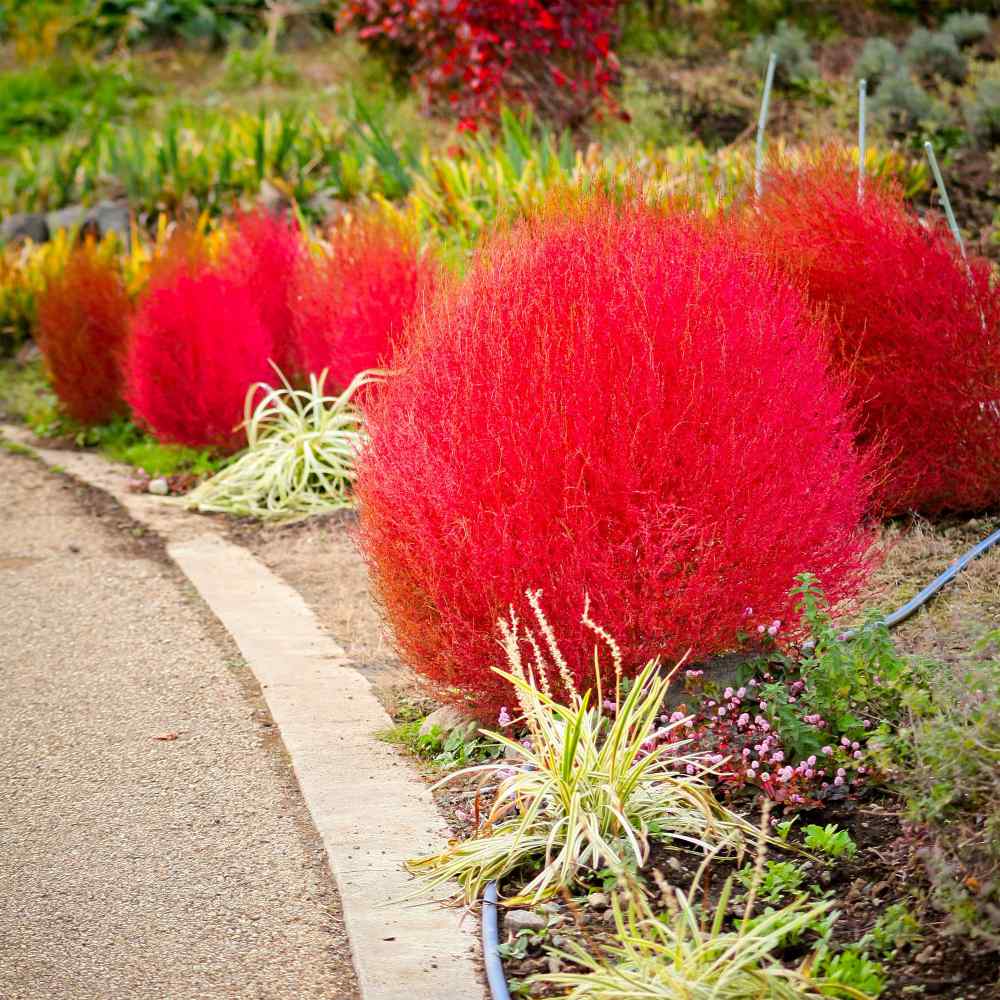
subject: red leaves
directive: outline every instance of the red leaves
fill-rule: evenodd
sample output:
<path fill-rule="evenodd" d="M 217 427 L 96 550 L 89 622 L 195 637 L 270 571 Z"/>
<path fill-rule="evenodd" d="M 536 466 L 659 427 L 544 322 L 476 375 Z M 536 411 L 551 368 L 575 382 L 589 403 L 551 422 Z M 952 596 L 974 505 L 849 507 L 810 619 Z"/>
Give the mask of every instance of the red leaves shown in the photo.
<path fill-rule="evenodd" d="M 357 220 L 332 232 L 329 257 L 321 261 L 303 259 L 294 286 L 295 339 L 302 371 L 318 373 L 328 368 L 330 389 L 344 389 L 359 372 L 391 362 L 394 345 L 420 301 L 432 292 L 439 280 L 439 270 L 433 259 L 420 252 L 415 242 L 375 216 Z"/>
<path fill-rule="evenodd" d="M 748 226 L 752 234 L 785 270 L 801 281 L 812 302 L 830 314 L 834 362 L 850 381 L 852 400 L 859 417 L 859 441 L 863 446 L 880 445 L 884 459 L 875 500 L 879 512 L 981 510 L 1000 501 L 1000 293 L 986 260 L 971 258 L 972 279 L 943 223 L 925 227 L 905 206 L 899 193 L 870 179 L 863 204 L 857 204 L 855 169 L 845 157 L 829 154 L 805 169 L 778 171 L 769 179 L 761 205 Z"/>
<path fill-rule="evenodd" d="M 56 393 L 65 411 L 80 424 L 90 425 L 105 423 L 124 410 L 122 364 L 126 348 L 131 304 L 117 265 L 88 241 L 73 251 L 62 274 L 52 280 L 39 297 L 36 338 Z"/>
<path fill-rule="evenodd" d="M 195 254 L 183 252 L 183 243 L 158 267 L 140 301 L 133 320 L 128 362 L 128 399 L 138 421 L 149 428 L 160 441 L 233 452 L 245 444 L 245 433 L 238 427 L 243 420 L 246 392 L 255 381 L 273 382 L 274 374 L 268 362 L 272 352 L 272 340 L 250 287 L 220 273 Z"/>
<path fill-rule="evenodd" d="M 709 235 L 702 221 L 601 204 L 524 226 L 495 240 L 479 257 L 463 287 L 439 298 L 417 321 L 398 375 L 367 402 L 372 443 L 363 456 L 357 488 L 362 502 L 361 538 L 382 601 L 406 659 L 452 699 L 465 699 L 486 719 L 511 700 L 510 688 L 488 669 L 500 661 L 495 625 L 512 604 L 526 620 L 525 588 L 543 588 L 543 601 L 572 670 L 585 685 L 592 680 L 594 636 L 579 624 L 585 596 L 590 595 L 592 617 L 617 636 L 631 672 L 658 654 L 670 662 L 690 650 L 694 658 L 738 646 L 751 606 L 756 620 L 795 621 L 789 591 L 798 572 L 814 571 L 835 600 L 850 595 L 866 567 L 867 534 L 858 527 L 867 503 L 865 465 L 854 449 L 843 391 L 826 374 L 823 335 L 794 289 L 729 239 Z"/>
<path fill-rule="evenodd" d="M 618 65 L 612 49 L 618 35 L 617 0 L 413 0 L 405 5 L 389 0 L 348 0 L 341 9 L 339 25 L 358 27 L 361 39 L 368 41 L 388 40 L 402 50 L 417 52 L 416 74 L 423 84 L 429 102 L 450 106 L 465 125 L 478 118 L 493 118 L 502 102 L 530 101 L 563 125 L 581 122 L 600 99 L 610 100 L 609 89 L 618 80 Z"/>

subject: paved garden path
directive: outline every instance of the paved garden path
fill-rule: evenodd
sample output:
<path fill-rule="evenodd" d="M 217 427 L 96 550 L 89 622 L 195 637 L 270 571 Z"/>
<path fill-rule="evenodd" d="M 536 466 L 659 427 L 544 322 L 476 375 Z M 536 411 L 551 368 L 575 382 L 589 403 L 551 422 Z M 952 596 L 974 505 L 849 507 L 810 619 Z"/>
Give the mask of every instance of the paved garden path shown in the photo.
<path fill-rule="evenodd" d="M 357 990 L 335 890 L 323 852 L 258 691 L 227 635 L 151 539 L 130 534 L 129 524 L 112 503 L 29 460 L 0 452 L 0 996 L 5 1000 L 218 1000 L 354 1000 Z"/>

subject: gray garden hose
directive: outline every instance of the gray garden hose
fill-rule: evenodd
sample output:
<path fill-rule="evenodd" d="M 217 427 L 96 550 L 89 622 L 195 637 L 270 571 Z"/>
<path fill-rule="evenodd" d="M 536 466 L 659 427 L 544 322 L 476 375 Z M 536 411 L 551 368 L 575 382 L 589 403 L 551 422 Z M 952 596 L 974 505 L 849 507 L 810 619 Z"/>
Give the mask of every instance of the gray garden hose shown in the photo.
<path fill-rule="evenodd" d="M 499 950 L 498 905 L 498 887 L 495 881 L 487 884 L 482 900 L 483 952 L 488 984 L 492 1000 L 511 1000 Z M 999 528 L 954 562 L 943 572 L 911 599 L 880 622 L 891 629 L 906 620 L 931 599 L 967 565 L 983 554 L 1000 540 Z M 854 628 L 840 637 L 846 639 L 856 635 L 858 630 Z"/>

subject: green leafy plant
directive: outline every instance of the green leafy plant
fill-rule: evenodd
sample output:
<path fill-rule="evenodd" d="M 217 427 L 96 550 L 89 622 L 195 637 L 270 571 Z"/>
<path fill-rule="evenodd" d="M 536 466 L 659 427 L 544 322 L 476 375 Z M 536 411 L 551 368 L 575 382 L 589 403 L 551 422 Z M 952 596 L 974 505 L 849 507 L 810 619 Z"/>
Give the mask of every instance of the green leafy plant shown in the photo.
<path fill-rule="evenodd" d="M 293 519 L 350 505 L 355 460 L 365 438 L 360 414 L 351 401 L 357 390 L 378 380 L 378 372 L 360 373 L 340 396 L 328 396 L 324 391 L 325 372 L 318 377 L 311 374 L 308 389 L 295 389 L 278 373 L 283 385 L 277 388 L 258 382 L 247 393 L 245 425 L 248 447 L 237 459 L 188 494 L 187 505 L 203 512 L 222 512 L 265 519 Z"/>
<path fill-rule="evenodd" d="M 579 696 L 541 608 L 538 593 L 529 592 L 542 640 L 513 617 L 500 625 L 510 672 L 496 670 L 514 686 L 528 737 L 519 742 L 499 734 L 487 734 L 513 758 L 465 769 L 443 780 L 473 774 L 500 780 L 490 811 L 474 837 L 451 845 L 445 852 L 411 861 L 408 866 L 429 889 L 457 880 L 467 901 L 477 898 L 486 882 L 502 878 L 524 865 L 536 870 L 517 894 L 517 901 L 537 902 L 561 888 L 575 883 L 582 873 L 605 869 L 621 873 L 646 861 L 650 831 L 702 850 L 736 846 L 751 827 L 716 801 L 706 781 L 716 768 L 703 753 L 689 752 L 685 739 L 648 749 L 651 734 L 659 727 L 658 718 L 671 677 L 661 675 L 655 660 L 644 668 L 626 694 L 621 688 L 618 646 L 610 645 L 618 667 L 617 712 L 606 714 L 600 689 L 592 707 L 589 692 Z M 536 680 L 547 686 L 542 641 L 573 692 L 569 704 L 559 704 Z M 527 641 L 536 657 L 531 665 L 523 663 L 520 644 Z M 682 723 L 672 722 L 665 729 L 673 733 Z M 584 610 L 583 622 L 597 630 Z"/>
<path fill-rule="evenodd" d="M 851 837 L 848 831 L 839 829 L 835 824 L 828 824 L 824 826 L 810 824 L 803 829 L 805 847 L 811 850 L 817 850 L 833 858 L 852 858 L 857 850 L 857 846 Z"/>
<path fill-rule="evenodd" d="M 779 902 L 784 896 L 796 893 L 801 886 L 805 878 L 803 871 L 792 862 L 767 860 L 760 871 L 755 865 L 747 865 L 737 873 L 738 880 L 747 888 L 752 890 L 756 886 L 756 896 L 766 902 Z"/>
<path fill-rule="evenodd" d="M 887 38 L 874 37 L 867 39 L 854 65 L 853 72 L 855 79 L 867 79 L 870 94 L 874 93 L 880 82 L 889 77 L 904 70 L 904 61 L 896 45 Z"/>
<path fill-rule="evenodd" d="M 231 90 L 243 90 L 267 84 L 286 86 L 297 82 L 298 75 L 293 66 L 276 51 L 275 44 L 269 37 L 265 37 L 250 49 L 237 46 L 231 47 L 227 53 L 223 67 L 223 86 Z"/>
<path fill-rule="evenodd" d="M 960 11 L 949 15 L 941 25 L 942 32 L 951 35 L 960 47 L 964 47 L 981 41 L 990 35 L 990 20 L 986 14 L 979 12 Z"/>
<path fill-rule="evenodd" d="M 918 942 L 922 937 L 919 923 L 905 903 L 893 903 L 882 913 L 872 928 L 859 943 L 859 947 L 869 953 L 873 953 L 891 960 L 900 949 Z"/>
<path fill-rule="evenodd" d="M 746 51 L 746 63 L 763 77 L 772 51 L 778 56 L 775 72 L 775 82 L 785 86 L 801 86 L 818 77 L 819 73 L 817 65 L 811 55 L 811 46 L 803 30 L 797 26 L 782 22 L 772 36 L 760 36 L 753 41 Z"/>
<path fill-rule="evenodd" d="M 955 83 L 962 83 L 968 72 L 967 60 L 960 50 L 954 37 L 945 31 L 930 31 L 923 28 L 919 28 L 912 33 L 903 50 L 904 61 L 921 76 L 928 77 L 937 76 Z"/>
<path fill-rule="evenodd" d="M 551 949 L 551 953 L 582 968 L 584 972 L 558 972 L 533 977 L 536 982 L 567 989 L 570 1000 L 674 1000 L 678 997 L 719 1000 L 817 1000 L 821 997 L 864 998 L 868 995 L 854 985 L 809 971 L 807 963 L 795 970 L 780 963 L 774 953 L 788 941 L 801 938 L 805 930 L 821 921 L 831 907 L 829 902 L 808 903 L 804 897 L 750 920 L 756 885 L 753 881 L 743 920 L 736 921 L 736 930 L 726 930 L 727 913 L 732 896 L 733 878 L 727 880 L 715 909 L 708 912 L 697 902 L 704 864 L 687 891 L 661 883 L 663 914 L 657 913 L 640 885 L 632 881 L 624 892 L 611 897 L 616 931 L 614 943 L 601 953 L 572 941 L 565 949 Z"/>
<path fill-rule="evenodd" d="M 1000 144 L 1000 78 L 988 77 L 979 82 L 972 96 L 963 106 L 969 132 L 979 148 L 987 148 Z"/>
<path fill-rule="evenodd" d="M 870 102 L 870 109 L 874 116 L 883 120 L 892 134 L 904 134 L 912 131 L 934 114 L 936 110 L 935 102 L 904 68 L 886 76 L 880 80 L 877 90 Z"/>
<path fill-rule="evenodd" d="M 892 746 L 896 756 L 896 782 L 906 801 L 909 817 L 923 831 L 921 855 L 930 876 L 935 903 L 950 913 L 955 927 L 996 947 L 1000 946 L 1000 734 L 1000 660 L 979 663 L 960 673 L 942 666 L 934 675 L 933 701 L 914 711 Z"/>
<path fill-rule="evenodd" d="M 899 721 L 910 702 L 922 697 L 924 668 L 901 658 L 877 612 L 872 613 L 851 637 L 845 638 L 834 628 L 826 599 L 811 574 L 802 574 L 793 592 L 800 596 L 799 609 L 810 630 L 811 642 L 795 669 L 808 681 L 800 695 L 792 701 L 786 686 L 780 682 L 762 686 L 771 718 L 784 744 L 800 759 L 822 752 L 822 746 L 845 737 L 852 742 L 889 732 L 893 723 Z M 824 730 L 806 722 L 806 716 L 819 715 L 828 725 Z"/>
<path fill-rule="evenodd" d="M 837 984 L 871 997 L 877 997 L 884 991 L 886 983 L 885 970 L 881 963 L 872 959 L 856 948 L 848 948 L 839 952 L 826 954 L 816 964 L 816 973 L 829 984 Z"/>

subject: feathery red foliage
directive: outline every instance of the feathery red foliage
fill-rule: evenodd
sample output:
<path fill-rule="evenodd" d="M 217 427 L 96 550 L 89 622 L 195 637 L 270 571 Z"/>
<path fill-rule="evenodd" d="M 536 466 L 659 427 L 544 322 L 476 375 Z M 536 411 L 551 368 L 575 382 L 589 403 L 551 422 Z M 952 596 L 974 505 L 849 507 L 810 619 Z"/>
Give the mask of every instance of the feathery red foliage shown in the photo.
<path fill-rule="evenodd" d="M 870 179 L 863 203 L 857 201 L 855 172 L 843 156 L 829 155 L 804 168 L 778 170 L 770 177 L 758 210 L 747 223 L 751 240 L 758 240 L 789 274 L 800 281 L 811 301 L 826 311 L 833 330 L 832 347 L 835 364 L 848 376 L 859 417 L 859 442 L 864 446 L 877 444 L 886 459 L 873 502 L 879 512 L 973 510 L 995 505 L 1000 496 L 1000 294 L 985 259 L 971 257 L 967 267 L 943 223 L 925 226 L 906 208 L 897 189 Z"/>
<path fill-rule="evenodd" d="M 138 305 L 133 319 L 127 369 L 128 399 L 138 420 L 162 441 L 231 452 L 246 444 L 245 433 L 237 426 L 243 421 L 246 392 L 255 381 L 274 381 L 274 373 L 269 364 L 273 344 L 250 288 L 211 268 L 195 254 L 184 252 L 160 262 Z"/>
<path fill-rule="evenodd" d="M 294 300 L 296 341 L 302 371 L 316 373 L 328 368 L 330 388 L 344 389 L 360 371 L 391 363 L 395 344 L 420 303 L 429 297 L 440 282 L 440 269 L 433 257 L 421 252 L 415 241 L 387 222 L 370 215 L 330 233 L 331 251 L 323 261 L 305 260 L 298 272 Z"/>
<path fill-rule="evenodd" d="M 54 388 L 62 406 L 73 419 L 84 425 L 102 424 L 124 411 L 122 365 L 126 348 L 131 304 L 122 278 L 114 261 L 101 254 L 93 243 L 89 241 L 72 251 L 63 272 L 48 283 L 39 297 L 36 339 Z"/>
<path fill-rule="evenodd" d="M 295 335 L 293 310 L 290 298 L 297 273 L 307 251 L 298 228 L 289 220 L 262 209 L 236 216 L 231 226 L 221 270 L 228 279 L 247 288 L 259 310 L 262 321 L 273 342 L 273 359 L 285 376 L 293 380 L 308 372 L 302 366 Z"/>
<path fill-rule="evenodd" d="M 591 615 L 618 639 L 631 672 L 651 657 L 697 657 L 736 647 L 757 624 L 793 618 L 789 591 L 798 572 L 812 571 L 835 600 L 850 596 L 868 568 L 869 535 L 860 525 L 867 502 L 865 462 L 856 453 L 843 391 L 826 373 L 824 336 L 795 290 L 731 240 L 713 237 L 699 220 L 598 203 L 561 217 L 552 214 L 497 237 L 480 255 L 465 283 L 422 313 L 398 374 L 365 402 L 372 441 L 360 461 L 361 542 L 401 652 L 417 670 L 487 719 L 512 698 L 509 686 L 489 670 L 501 660 L 495 625 L 511 605 L 526 620 L 525 588 L 542 588 L 544 606 L 578 682 L 591 683 L 595 637 L 579 623 L 585 595 L 591 598 Z"/>

